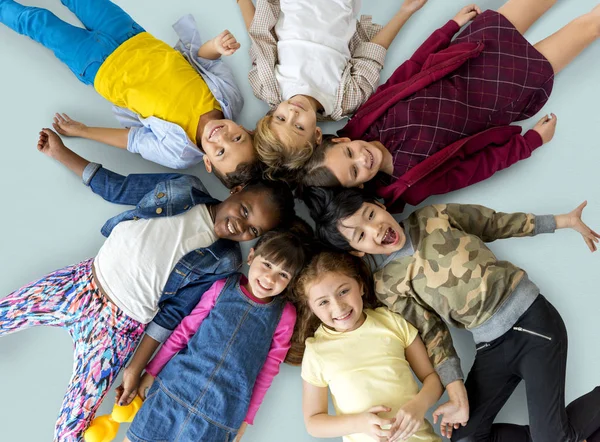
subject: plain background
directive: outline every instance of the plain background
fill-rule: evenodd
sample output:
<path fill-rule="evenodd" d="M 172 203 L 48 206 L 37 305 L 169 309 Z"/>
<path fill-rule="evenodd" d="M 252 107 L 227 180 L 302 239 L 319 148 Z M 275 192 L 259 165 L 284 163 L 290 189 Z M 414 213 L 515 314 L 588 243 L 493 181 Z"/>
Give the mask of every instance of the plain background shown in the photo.
<path fill-rule="evenodd" d="M 0 251 L 0 297 L 49 272 L 95 255 L 104 240 L 99 231 L 105 220 L 125 209 L 93 195 L 70 171 L 35 150 L 39 129 L 50 125 L 54 112 L 64 112 L 89 125 L 117 127 L 108 103 L 90 87 L 82 84 L 48 50 L 0 25 L 0 108 L 1 152 L 0 197 L 2 204 Z M 527 211 L 539 214 L 568 212 L 585 199 L 590 201 L 583 220 L 600 230 L 600 195 L 597 169 L 600 159 L 598 132 L 600 125 L 600 41 L 596 43 L 556 78 L 554 93 L 543 111 L 557 113 L 559 121 L 555 140 L 534 152 L 532 157 L 471 188 L 428 200 L 432 202 L 478 203 L 504 211 Z M 522 266 L 561 313 L 569 331 L 570 342 L 567 385 L 567 402 L 600 385 L 598 339 L 600 328 L 600 254 L 590 254 L 578 233 L 561 231 L 553 235 L 501 241 L 491 246 L 498 256 Z M 52 439 L 54 422 L 72 369 L 72 345 L 69 335 L 61 329 L 36 328 L 0 339 L 0 441 L 46 442 Z M 194 15 L 206 40 L 227 28 L 237 36 L 243 47 L 226 61 L 233 70 L 247 101 L 240 122 L 251 129 L 268 108 L 253 96 L 247 80 L 249 41 L 235 0 L 143 0 L 118 0 L 119 4 L 149 32 L 173 45 L 177 38 L 170 25 L 187 12 Z M 251 442 L 297 442 L 314 440 L 304 430 L 301 411 L 301 381 L 299 368 L 283 366 L 244 440 Z M 390 48 L 382 76 L 385 80 L 432 32 L 454 16 L 467 0 L 432 0 L 409 21 Z M 121 173 L 162 172 L 167 170 L 138 156 L 90 141 L 66 138 L 66 144 L 85 157 Z M 526 36 L 533 44 L 595 6 L 596 0 L 561 1 L 532 27 Z M 500 421 L 527 423 L 526 400 L 522 384 L 499 416 Z M 398 10 L 401 0 L 370 0 L 363 3 L 363 13 L 372 15 L 377 23 L 383 23 Z M 453 333 L 466 374 L 472 363 L 475 348 L 468 332 Z M 208 178 L 201 166 L 187 171 L 201 176 L 215 197 L 224 198 L 227 192 L 212 176 Z M 62 18 L 76 24 L 74 16 L 56 0 L 37 0 L 35 5 L 49 8 Z M 115 393 L 112 388 L 99 412 L 109 413 Z M 478 6 L 497 10 L 502 0 L 482 0 Z M 523 123 L 528 129 L 543 115 Z M 331 133 L 342 124 L 324 126 Z"/>

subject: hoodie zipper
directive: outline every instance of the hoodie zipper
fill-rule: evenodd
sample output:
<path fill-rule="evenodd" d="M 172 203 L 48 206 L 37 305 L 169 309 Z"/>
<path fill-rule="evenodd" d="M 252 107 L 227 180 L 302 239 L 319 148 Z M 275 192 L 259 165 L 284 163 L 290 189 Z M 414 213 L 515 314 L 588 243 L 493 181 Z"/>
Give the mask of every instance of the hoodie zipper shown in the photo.
<path fill-rule="evenodd" d="M 547 336 L 530 330 L 520 327 L 513 327 L 513 330 L 526 333 L 543 338 L 549 341 L 552 341 L 552 338 Z"/>
<path fill-rule="evenodd" d="M 477 351 L 481 350 L 490 346 L 489 342 L 484 344 L 478 347 L 476 347 L 476 351 Z"/>

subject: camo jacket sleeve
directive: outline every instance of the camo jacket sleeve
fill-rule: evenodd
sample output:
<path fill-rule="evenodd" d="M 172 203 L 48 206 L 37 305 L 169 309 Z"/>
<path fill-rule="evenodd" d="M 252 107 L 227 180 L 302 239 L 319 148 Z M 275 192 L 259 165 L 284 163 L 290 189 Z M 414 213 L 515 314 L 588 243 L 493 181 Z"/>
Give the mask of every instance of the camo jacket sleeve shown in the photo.
<path fill-rule="evenodd" d="M 410 296 L 394 296 L 393 301 L 389 297 L 387 303 L 385 296 L 378 293 L 378 297 L 384 302 L 390 310 L 401 315 L 407 321 L 417 328 L 420 336 L 426 346 L 430 359 L 444 386 L 454 381 L 465 378 L 461 368 L 460 360 L 454 347 L 452 337 L 446 324 L 434 311 L 428 309 L 417 302 L 417 300 Z"/>
<path fill-rule="evenodd" d="M 533 214 L 519 213 L 506 213 L 498 212 L 483 206 L 458 204 L 434 205 L 441 217 L 447 217 L 452 226 L 480 238 L 486 242 L 514 237 L 533 236 L 542 233 L 553 233 L 556 228 L 555 219 L 553 215 L 534 216 Z"/>

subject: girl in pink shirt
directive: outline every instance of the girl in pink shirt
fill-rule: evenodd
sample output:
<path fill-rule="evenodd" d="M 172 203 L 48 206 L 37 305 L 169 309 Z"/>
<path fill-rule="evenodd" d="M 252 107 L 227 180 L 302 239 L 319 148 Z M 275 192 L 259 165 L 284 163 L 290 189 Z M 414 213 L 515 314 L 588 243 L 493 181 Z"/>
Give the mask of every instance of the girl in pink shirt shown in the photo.
<path fill-rule="evenodd" d="M 159 440 L 234 440 L 239 440 L 247 425 L 252 423 L 265 394 L 290 348 L 296 320 L 296 311 L 285 295 L 290 282 L 303 267 L 306 252 L 301 237 L 292 232 L 272 231 L 263 236 L 249 252 L 248 261 L 249 266 L 248 277 L 238 273 L 214 283 L 190 314 L 183 320 L 147 367 L 139 388 L 139 394 L 145 401 L 128 431 L 126 441 L 141 442 Z"/>

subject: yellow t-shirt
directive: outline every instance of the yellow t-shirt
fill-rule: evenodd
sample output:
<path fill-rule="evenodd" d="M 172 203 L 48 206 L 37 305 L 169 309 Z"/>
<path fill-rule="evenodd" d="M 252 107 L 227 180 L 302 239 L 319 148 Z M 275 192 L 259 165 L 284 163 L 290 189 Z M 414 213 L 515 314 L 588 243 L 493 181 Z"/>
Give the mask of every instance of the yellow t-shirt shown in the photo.
<path fill-rule="evenodd" d="M 189 138 L 195 143 L 197 128 L 200 116 L 215 109 L 222 109 L 202 77 L 178 51 L 146 32 L 142 32 L 123 43 L 103 62 L 95 78 L 94 86 L 98 93 L 115 105 L 129 109 L 145 118 L 152 116 L 177 124 L 185 130 Z"/>
<path fill-rule="evenodd" d="M 302 378 L 312 385 L 329 388 L 337 414 L 346 414 L 361 413 L 377 405 L 384 405 L 392 408 L 391 412 L 378 414 L 384 417 L 394 417 L 401 406 L 416 396 L 419 390 L 404 351 L 413 341 L 417 335 L 417 330 L 399 315 L 381 307 L 374 310 L 365 309 L 366 319 L 363 325 L 354 331 L 341 333 L 333 331 L 322 326 L 317 330 L 314 337 L 306 340 L 306 349 L 302 365 Z M 425 421 L 417 433 L 407 441 L 412 442 L 441 442 L 441 438 L 435 434 L 429 422 Z M 372 442 L 371 438 L 364 434 L 352 434 L 342 439 L 347 442 Z"/>

